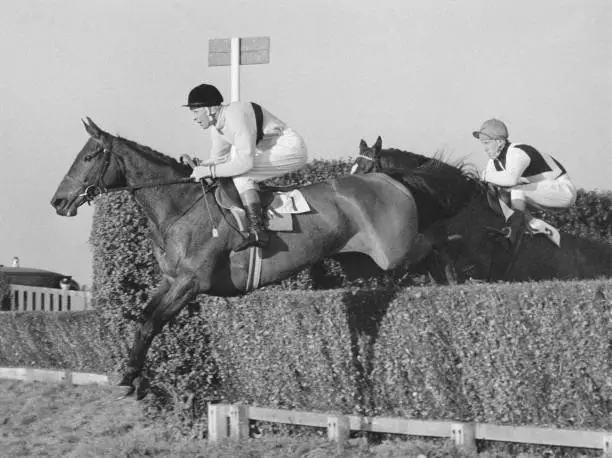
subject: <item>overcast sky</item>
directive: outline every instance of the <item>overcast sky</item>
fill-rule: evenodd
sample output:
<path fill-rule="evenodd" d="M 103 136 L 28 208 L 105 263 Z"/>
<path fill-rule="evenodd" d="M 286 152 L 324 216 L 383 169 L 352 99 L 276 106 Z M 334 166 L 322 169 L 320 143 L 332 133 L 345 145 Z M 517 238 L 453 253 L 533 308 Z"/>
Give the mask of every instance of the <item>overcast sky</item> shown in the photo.
<path fill-rule="evenodd" d="M 492 116 L 506 121 L 512 138 L 553 154 L 564 164 L 579 188 L 609 190 L 612 167 L 612 44 L 610 0 L 445 0 L 328 0 L 205 1 L 175 0 L 2 0 L 0 9 L 0 149 L 3 161 L 0 170 L 0 264 L 9 264 L 12 256 L 20 256 L 22 266 L 43 268 L 73 275 L 80 283 L 91 284 L 91 251 L 88 244 L 93 208 L 82 207 L 75 218 L 58 217 L 48 202 L 87 137 L 79 119 L 89 115 L 100 127 L 178 158 L 182 152 L 208 157 L 209 137 L 194 124 L 183 104 L 190 88 L 204 81 L 216 84 L 229 100 L 229 67 L 207 67 L 209 38 L 269 36 L 271 40 L 270 64 L 241 68 L 241 99 L 260 103 L 305 136 L 312 158 L 347 158 L 356 154 L 361 137 L 371 144 L 381 134 L 384 144 L 430 155 L 440 150 L 483 167 L 486 157 L 470 133 Z"/>

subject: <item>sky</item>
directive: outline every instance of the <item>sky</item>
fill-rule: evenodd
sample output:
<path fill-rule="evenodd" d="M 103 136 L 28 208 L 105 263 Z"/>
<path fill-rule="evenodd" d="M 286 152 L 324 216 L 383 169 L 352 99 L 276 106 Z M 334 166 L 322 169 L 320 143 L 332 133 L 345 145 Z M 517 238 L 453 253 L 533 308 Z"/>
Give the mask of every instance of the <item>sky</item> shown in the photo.
<path fill-rule="evenodd" d="M 241 66 L 240 95 L 242 100 L 258 102 L 304 136 L 312 159 L 355 158 L 361 138 L 371 145 L 380 134 L 384 147 L 395 147 L 427 155 L 444 150 L 446 157 L 466 160 L 482 168 L 487 158 L 472 134 L 487 119 L 495 116 L 508 124 L 511 140 L 527 143 L 560 159 L 579 188 L 612 191 L 612 27 L 611 0 L 272 0 L 258 1 L 236 0 L 1 0 L 0 15 L 0 264 L 9 265 L 13 256 L 19 256 L 22 267 L 36 267 L 69 274 L 82 284 L 91 284 L 92 253 L 88 242 L 94 207 L 82 206 L 76 218 L 59 217 L 48 202 L 87 138 L 80 119 L 88 115 L 102 128 L 177 158 L 185 152 L 206 159 L 210 145 L 208 134 L 195 125 L 188 110 L 182 107 L 191 88 L 203 82 L 214 84 L 230 99 L 230 67 L 208 67 L 208 40 L 216 38 L 270 36 L 270 64 Z"/>

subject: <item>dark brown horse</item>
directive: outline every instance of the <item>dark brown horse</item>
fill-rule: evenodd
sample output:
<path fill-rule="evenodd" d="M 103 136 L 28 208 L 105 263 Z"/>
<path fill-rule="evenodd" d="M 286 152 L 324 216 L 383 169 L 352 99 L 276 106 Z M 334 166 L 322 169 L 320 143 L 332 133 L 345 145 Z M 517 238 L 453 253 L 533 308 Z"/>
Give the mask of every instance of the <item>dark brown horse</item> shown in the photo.
<path fill-rule="evenodd" d="M 147 351 L 153 339 L 167 322 L 199 293 L 222 296 L 242 294 L 250 289 L 248 273 L 253 254 L 250 250 L 236 253 L 232 250 L 244 236 L 236 227 L 236 223 L 230 213 L 219 205 L 213 191 L 216 186 L 204 186 L 189 179 L 191 168 L 169 157 L 136 143 L 105 132 L 88 119 L 85 127 L 90 136 L 59 186 L 51 202 L 59 215 L 74 216 L 80 206 L 101 192 L 129 189 L 149 220 L 156 257 L 162 273 L 161 283 L 144 309 L 129 358 L 128 367 L 120 383 L 136 391 L 139 398 L 145 395 L 146 385 L 141 375 Z M 427 254 L 432 247 L 417 231 L 417 208 L 419 204 L 409 189 L 383 174 L 349 175 L 300 189 L 311 207 L 311 212 L 295 215 L 296 231 L 273 233 L 270 246 L 262 252 L 259 286 L 278 281 L 326 257 L 341 253 L 353 252 L 367 254 L 381 269 L 388 270 L 398 266 L 415 264 Z M 445 196 L 446 191 L 438 189 L 439 183 L 418 177 L 414 186 L 418 193 Z M 457 202 L 443 198 L 436 204 L 442 218 L 459 208 Z M 462 172 L 455 170 L 446 170 L 453 176 Z"/>
<path fill-rule="evenodd" d="M 476 173 L 457 175 L 457 179 L 464 180 L 464 185 L 453 184 L 455 188 L 469 193 L 467 199 L 461 197 L 461 202 L 468 202 L 455 216 L 442 220 L 434 218 L 435 225 L 444 227 L 439 233 L 450 234 L 451 241 L 444 245 L 443 238 L 438 236 L 438 244 L 442 245 L 451 260 L 459 281 L 470 278 L 491 281 L 499 280 L 518 281 L 553 279 L 576 279 L 612 276 L 612 247 L 607 243 L 561 232 L 561 247 L 557 248 L 544 236 L 526 236 L 515 253 L 506 252 L 496 235 L 504 224 L 495 191 L 479 180 Z M 401 182 L 413 180 L 420 170 L 434 167 L 441 161 L 436 158 L 429 158 L 415 153 L 394 149 L 383 149 L 380 137 L 371 149 L 363 142 L 352 170 L 354 173 L 367 172 L 384 172 Z M 419 221 L 427 221 L 427 206 L 420 206 L 419 211 Z"/>
<path fill-rule="evenodd" d="M 411 190 L 417 201 L 418 229 L 432 246 L 432 251 L 426 261 L 430 276 L 436 283 L 455 284 L 459 281 L 454 262 L 450 258 L 450 247 L 455 240 L 455 235 L 448 232 L 445 221 L 452 216 L 460 212 L 473 194 L 473 178 L 477 177 L 470 168 L 462 164 L 452 165 L 438 158 L 431 158 L 418 154 L 394 148 L 383 149 L 380 135 L 371 147 L 362 139 L 359 146 L 359 153 L 351 169 L 351 174 L 384 172 Z"/>

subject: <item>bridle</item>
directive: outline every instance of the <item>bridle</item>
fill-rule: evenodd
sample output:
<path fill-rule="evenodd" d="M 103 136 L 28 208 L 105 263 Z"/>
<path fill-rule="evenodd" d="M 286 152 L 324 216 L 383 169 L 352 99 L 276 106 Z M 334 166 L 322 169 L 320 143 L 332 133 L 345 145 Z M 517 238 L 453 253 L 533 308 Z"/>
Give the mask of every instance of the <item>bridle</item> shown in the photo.
<path fill-rule="evenodd" d="M 380 171 L 382 168 L 380 162 L 380 158 L 373 158 L 362 154 L 358 154 L 356 159 L 361 158 L 362 158 L 368 161 L 373 162 L 373 171 L 376 172 Z M 354 166 L 355 170 L 350 173 L 354 173 L 357 171 L 355 167 Z M 372 170 L 367 171 L 371 173 Z"/>
<path fill-rule="evenodd" d="M 115 157 L 119 167 L 125 176 L 125 171 L 121 165 L 122 162 L 118 153 L 113 152 L 112 144 L 108 147 L 104 146 L 88 154 L 84 157 L 84 161 L 87 162 L 95 159 L 98 155 L 103 154 L 102 159 L 99 166 L 96 171 L 92 174 L 94 178 L 89 185 L 89 174 L 83 181 L 73 177 L 70 174 L 66 174 L 66 178 L 80 185 L 85 188 L 83 192 L 76 197 L 83 197 L 85 202 L 89 205 L 99 195 L 118 191 L 128 190 L 132 193 L 139 189 L 176 184 L 191 183 L 195 183 L 193 179 L 189 177 L 168 181 L 144 183 L 137 185 L 120 187 L 109 189 L 105 183 L 104 179 L 112 160 L 112 156 Z M 208 191 L 203 184 L 203 188 Z M 111 141 L 114 142 L 114 136 Z"/>

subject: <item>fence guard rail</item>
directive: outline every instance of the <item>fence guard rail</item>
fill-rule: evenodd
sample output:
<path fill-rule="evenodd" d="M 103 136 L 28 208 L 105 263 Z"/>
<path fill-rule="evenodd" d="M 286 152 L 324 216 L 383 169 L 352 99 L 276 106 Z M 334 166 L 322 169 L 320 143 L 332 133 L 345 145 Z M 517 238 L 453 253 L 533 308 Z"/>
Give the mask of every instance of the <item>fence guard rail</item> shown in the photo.
<path fill-rule="evenodd" d="M 16 285 L 10 285 L 11 307 L 11 311 L 38 311 L 53 312 L 93 310 L 92 292 L 87 291 L 76 291 L 51 288 Z"/>
<path fill-rule="evenodd" d="M 469 448 L 475 448 L 475 440 L 487 440 L 542 445 L 598 449 L 603 451 L 604 457 L 612 457 L 612 431 L 591 431 L 519 426 L 518 427 L 477 423 L 464 423 L 445 421 L 416 420 L 403 418 L 371 417 L 306 412 L 218 403 L 210 403 L 208 411 L 208 439 L 213 443 L 227 438 L 237 440 L 249 437 L 249 420 L 253 420 L 327 428 L 329 440 L 336 442 L 341 450 L 348 439 L 350 431 L 366 431 L 396 434 L 449 438 L 457 445 Z"/>

